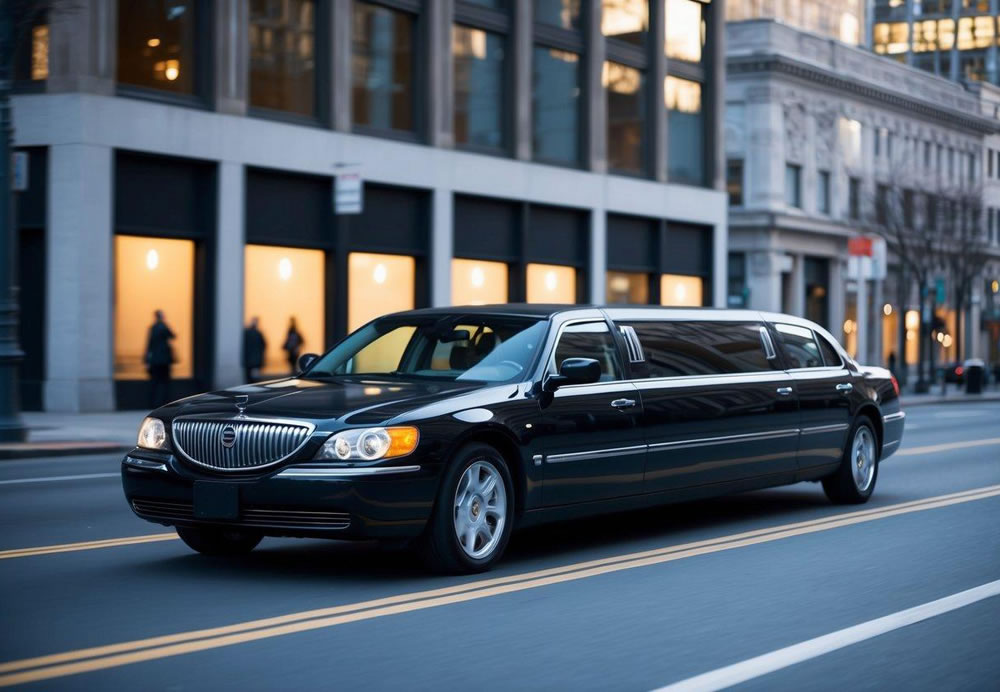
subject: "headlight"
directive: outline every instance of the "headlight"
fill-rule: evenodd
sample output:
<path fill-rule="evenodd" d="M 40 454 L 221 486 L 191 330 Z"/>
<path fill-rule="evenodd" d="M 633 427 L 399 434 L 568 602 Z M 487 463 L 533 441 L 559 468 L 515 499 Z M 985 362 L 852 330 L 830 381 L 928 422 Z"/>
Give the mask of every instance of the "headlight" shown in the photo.
<path fill-rule="evenodd" d="M 143 420 L 138 435 L 137 446 L 142 448 L 153 449 L 164 449 L 167 447 L 166 442 L 166 436 L 164 423 L 160 419 L 148 417 Z"/>
<path fill-rule="evenodd" d="M 377 427 L 375 428 L 348 430 L 337 433 L 328 438 L 315 458 L 342 461 L 373 461 L 379 459 L 404 456 L 413 452 L 419 441 L 419 431 L 413 427 Z"/>

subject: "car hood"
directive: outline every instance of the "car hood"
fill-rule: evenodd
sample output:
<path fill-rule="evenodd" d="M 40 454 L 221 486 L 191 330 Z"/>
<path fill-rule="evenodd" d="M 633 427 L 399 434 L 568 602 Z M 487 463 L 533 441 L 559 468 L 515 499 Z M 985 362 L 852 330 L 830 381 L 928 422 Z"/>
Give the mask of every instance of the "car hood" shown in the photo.
<path fill-rule="evenodd" d="M 339 378 L 328 380 L 314 380 L 294 378 L 250 385 L 203 394 L 176 402 L 163 409 L 171 416 L 206 414 L 236 415 L 237 411 L 235 404 L 237 394 L 248 396 L 245 415 L 255 417 L 299 418 L 313 421 L 332 420 L 346 424 L 369 425 L 384 423 L 403 413 L 447 397 L 481 388 L 484 384 L 449 381 L 416 381 L 393 378 Z"/>

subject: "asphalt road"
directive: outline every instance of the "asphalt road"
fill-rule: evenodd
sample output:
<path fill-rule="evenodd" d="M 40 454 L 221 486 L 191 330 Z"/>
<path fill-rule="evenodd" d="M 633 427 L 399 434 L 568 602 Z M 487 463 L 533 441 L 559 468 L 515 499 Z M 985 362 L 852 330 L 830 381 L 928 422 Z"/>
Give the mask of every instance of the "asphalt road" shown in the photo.
<path fill-rule="evenodd" d="M 874 498 L 864 507 L 833 507 L 814 483 L 534 529 L 516 534 L 503 564 L 487 575 L 452 577 L 428 576 L 409 552 L 368 543 L 266 539 L 253 554 L 235 560 L 195 555 L 163 528 L 134 518 L 121 496 L 117 458 L 89 457 L 0 461 L 0 684 L 39 689 L 255 690 L 260 689 L 542 689 L 649 690 L 686 681 L 693 690 L 732 684 L 748 689 L 997 689 L 1000 674 L 1000 403 L 918 406 L 909 410 L 903 448 L 881 467 Z"/>

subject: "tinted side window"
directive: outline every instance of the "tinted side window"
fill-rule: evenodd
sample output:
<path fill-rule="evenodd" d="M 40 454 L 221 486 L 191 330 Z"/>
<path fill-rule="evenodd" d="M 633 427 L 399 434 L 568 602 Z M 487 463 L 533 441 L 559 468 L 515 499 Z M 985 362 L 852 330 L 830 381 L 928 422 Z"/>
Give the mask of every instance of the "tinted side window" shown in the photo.
<path fill-rule="evenodd" d="M 602 322 L 576 324 L 566 327 L 561 334 L 553 355 L 554 361 L 550 368 L 555 372 L 566 358 L 595 358 L 601 365 L 602 372 L 601 381 L 619 380 L 623 378 L 623 370 L 615 342 L 606 324 Z"/>
<path fill-rule="evenodd" d="M 667 377 L 752 372 L 773 369 L 764 352 L 759 331 L 761 325 L 750 323 L 716 322 L 633 322 L 628 325 L 634 328 L 642 345 L 650 377 Z"/>
<path fill-rule="evenodd" d="M 839 354 L 833 345 L 825 337 L 816 332 L 815 336 L 820 345 L 820 349 L 822 354 L 825 365 L 829 367 L 837 367 L 842 365 L 842 360 Z"/>
<path fill-rule="evenodd" d="M 788 369 L 820 367 L 824 364 L 817 344 L 810 329 L 787 324 L 776 324 L 775 328 L 778 332 Z"/>

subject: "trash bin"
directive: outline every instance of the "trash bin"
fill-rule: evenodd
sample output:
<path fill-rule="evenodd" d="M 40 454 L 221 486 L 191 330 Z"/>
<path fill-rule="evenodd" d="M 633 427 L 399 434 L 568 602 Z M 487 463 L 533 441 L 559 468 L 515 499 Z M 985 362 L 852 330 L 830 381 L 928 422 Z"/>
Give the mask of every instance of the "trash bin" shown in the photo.
<path fill-rule="evenodd" d="M 969 359 L 964 364 L 964 373 L 966 389 L 966 394 L 982 394 L 985 372 L 985 363 L 979 359 Z"/>

